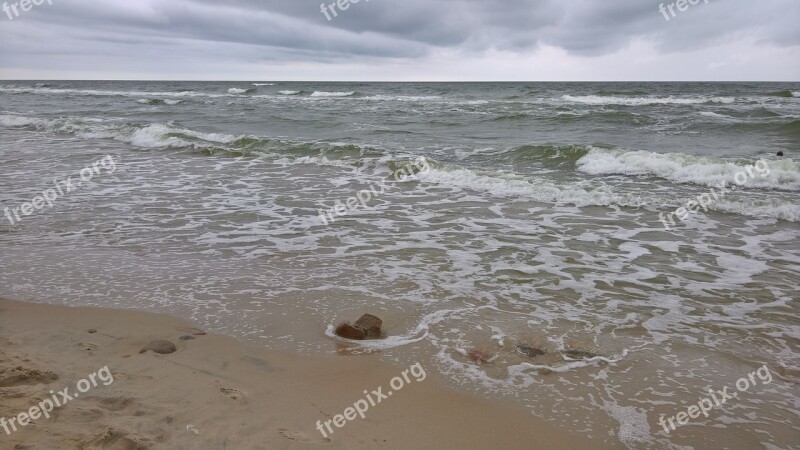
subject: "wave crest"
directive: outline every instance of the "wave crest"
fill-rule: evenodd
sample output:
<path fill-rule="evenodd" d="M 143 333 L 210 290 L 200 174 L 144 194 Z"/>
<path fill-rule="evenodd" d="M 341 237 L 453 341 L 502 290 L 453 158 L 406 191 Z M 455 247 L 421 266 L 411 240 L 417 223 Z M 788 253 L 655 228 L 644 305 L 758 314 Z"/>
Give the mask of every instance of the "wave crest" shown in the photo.
<path fill-rule="evenodd" d="M 729 104 L 733 103 L 737 100 L 732 97 L 713 97 L 691 98 L 659 97 L 632 97 L 610 96 L 603 96 L 593 95 L 581 96 L 563 95 L 562 100 L 573 103 L 578 103 L 590 105 L 609 105 L 632 106 L 661 105 L 686 105 L 710 103 L 716 103 Z"/>
<path fill-rule="evenodd" d="M 730 160 L 711 157 L 701 157 L 678 153 L 670 153 L 662 154 L 645 151 L 624 152 L 620 150 L 592 147 L 588 153 L 577 161 L 576 167 L 581 172 L 593 175 L 650 175 L 680 183 L 688 183 L 716 187 L 723 183 L 734 184 L 734 176 L 745 169 L 745 165 L 754 165 L 757 161 Z M 795 191 L 800 190 L 800 169 L 794 161 L 790 159 L 768 161 L 770 174 L 763 176 L 757 170 L 753 170 L 754 176 L 748 176 L 745 187 Z"/>
<path fill-rule="evenodd" d="M 318 91 L 314 91 L 311 95 L 311 97 L 348 97 L 356 95 L 354 91 L 344 92 L 334 92 Z"/>

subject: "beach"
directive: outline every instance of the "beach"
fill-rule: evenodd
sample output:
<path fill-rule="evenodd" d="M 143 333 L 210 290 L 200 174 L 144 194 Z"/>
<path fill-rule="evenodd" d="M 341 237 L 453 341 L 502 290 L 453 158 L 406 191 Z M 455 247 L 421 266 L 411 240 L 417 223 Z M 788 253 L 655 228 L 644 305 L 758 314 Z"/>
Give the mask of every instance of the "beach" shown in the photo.
<path fill-rule="evenodd" d="M 330 419 L 365 395 L 361 391 L 387 385 L 403 369 L 379 362 L 375 358 L 346 356 L 308 357 L 270 351 L 214 334 L 195 335 L 200 331 L 187 322 L 168 316 L 120 310 L 64 307 L 0 300 L 0 417 L 9 418 L 29 410 L 55 391 L 74 386 L 77 380 L 108 366 L 114 382 L 98 385 L 83 396 L 71 400 L 51 414 L 6 435 L 0 428 L 0 447 L 7 449 L 246 449 L 345 448 L 507 448 L 589 449 L 598 448 L 579 436 L 573 436 L 533 416 L 519 406 L 466 395 L 444 388 L 433 373 L 378 404 L 363 419 L 357 417 L 325 438 L 315 427 L 315 421 Z M 138 353 L 151 340 L 171 339 L 179 349 L 173 354 Z M 182 342 L 179 336 L 193 336 Z"/>

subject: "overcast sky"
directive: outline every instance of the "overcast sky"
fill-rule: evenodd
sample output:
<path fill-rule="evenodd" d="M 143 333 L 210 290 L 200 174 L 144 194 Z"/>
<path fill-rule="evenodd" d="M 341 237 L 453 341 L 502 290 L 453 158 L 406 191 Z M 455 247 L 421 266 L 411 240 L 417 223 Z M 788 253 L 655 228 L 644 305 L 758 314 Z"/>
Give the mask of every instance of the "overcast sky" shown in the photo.
<path fill-rule="evenodd" d="M 661 0 L 363 0 L 338 13 L 328 21 L 317 0 L 71 0 L 49 0 L 15 16 L 12 9 L 0 16 L 0 79 L 161 79 L 194 80 L 391 80 L 403 81 L 536 80 L 755 80 L 800 81 L 800 0 L 703 0 L 681 12 L 675 6 L 668 22 L 659 10 Z"/>

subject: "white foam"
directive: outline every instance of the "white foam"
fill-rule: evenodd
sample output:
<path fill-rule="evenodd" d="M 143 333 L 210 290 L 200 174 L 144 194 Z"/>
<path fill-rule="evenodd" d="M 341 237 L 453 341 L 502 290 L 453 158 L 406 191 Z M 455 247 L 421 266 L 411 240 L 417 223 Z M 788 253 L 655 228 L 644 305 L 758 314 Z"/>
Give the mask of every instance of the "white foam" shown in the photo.
<path fill-rule="evenodd" d="M 286 90 L 279 91 L 279 94 L 284 95 L 296 95 L 301 93 L 301 91 L 287 90 Z"/>
<path fill-rule="evenodd" d="M 127 140 L 134 146 L 146 148 L 158 148 L 181 147 L 190 146 L 189 142 L 174 136 L 164 137 L 170 131 L 167 126 L 160 124 L 154 124 L 134 131 Z M 118 137 L 124 138 L 122 135 Z"/>
<path fill-rule="evenodd" d="M 734 176 L 746 168 L 740 162 L 711 157 L 701 157 L 678 153 L 668 153 L 662 154 L 645 151 L 625 152 L 618 150 L 591 147 L 588 153 L 576 162 L 578 171 L 593 175 L 621 174 L 626 175 L 652 175 L 681 183 L 690 183 L 714 187 L 719 186 L 723 183 L 734 184 Z M 767 161 L 771 174 L 764 176 L 757 170 L 753 170 L 754 177 L 747 176 L 745 187 L 752 187 L 796 191 L 800 190 L 800 167 L 792 160 L 787 158 L 775 161 Z M 757 162 L 752 161 L 750 166 Z"/>
<path fill-rule="evenodd" d="M 79 137 L 95 139 L 112 139 L 129 143 L 135 146 L 145 148 L 159 148 L 188 147 L 203 148 L 221 144 L 226 144 L 242 137 L 227 134 L 213 133 L 205 133 L 179 127 L 170 124 L 156 123 L 140 126 L 123 123 L 106 122 L 100 119 L 74 118 L 42 119 L 16 115 L 0 115 L 0 126 L 30 126 L 40 130 L 61 133 L 72 133 Z"/>
<path fill-rule="evenodd" d="M 28 126 L 34 124 L 36 119 L 31 118 L 22 116 L 14 115 L 0 115 L 0 125 L 7 127 Z"/>
<path fill-rule="evenodd" d="M 235 88 L 231 88 L 226 91 L 230 94 L 244 94 L 248 92 L 248 89 Z"/>
<path fill-rule="evenodd" d="M 465 312 L 473 312 L 490 307 L 489 305 L 473 308 L 465 308 L 453 310 L 441 310 L 430 313 L 422 317 L 419 324 L 415 328 L 404 335 L 392 336 L 385 339 L 357 341 L 341 338 L 335 334 L 335 327 L 331 324 L 328 325 L 325 333 L 330 338 L 369 350 L 385 349 L 403 346 L 421 341 L 428 337 L 430 327 L 449 318 Z"/>
<path fill-rule="evenodd" d="M 498 196 L 519 197 L 527 198 L 542 202 L 551 203 L 573 204 L 579 206 L 599 205 L 641 206 L 646 203 L 634 195 L 615 193 L 607 186 L 571 184 L 560 185 L 541 179 L 528 180 L 514 175 L 488 174 L 481 174 L 468 169 L 459 169 L 445 170 L 438 168 L 434 168 L 417 176 L 420 181 L 435 183 L 443 185 L 485 192 Z"/>
<path fill-rule="evenodd" d="M 311 97 L 346 97 L 351 96 L 356 93 L 352 91 L 348 92 L 334 92 L 318 91 L 314 91 L 311 95 Z"/>
<path fill-rule="evenodd" d="M 703 111 L 699 113 L 699 115 L 707 117 L 715 118 L 720 119 L 735 120 L 735 118 L 730 116 L 713 112 L 709 111 Z"/>
<path fill-rule="evenodd" d="M 273 86 L 276 84 L 274 83 L 252 83 L 253 86 Z"/>
<path fill-rule="evenodd" d="M 790 200 L 768 199 L 761 200 L 745 199 L 734 200 L 723 199 L 710 205 L 710 209 L 717 211 L 725 212 L 761 218 L 765 218 L 780 219 L 795 222 L 800 221 L 800 203 L 794 202 Z"/>
<path fill-rule="evenodd" d="M 624 349 L 622 353 L 619 357 L 610 357 L 597 356 L 580 360 L 569 360 L 566 363 L 555 366 L 535 364 L 524 362 L 517 365 L 510 366 L 508 369 L 512 379 L 523 374 L 528 370 L 540 370 L 544 369 L 554 372 L 561 373 L 592 366 L 596 366 L 601 363 L 610 364 L 614 364 L 622 360 L 628 355 L 628 350 Z"/>
<path fill-rule="evenodd" d="M 363 100 L 388 101 L 398 101 L 415 102 L 419 102 L 432 101 L 441 99 L 441 96 L 401 96 L 379 95 L 372 95 L 374 96 L 363 97 Z"/>
<path fill-rule="evenodd" d="M 90 96 L 114 96 L 137 97 L 206 97 L 215 98 L 229 96 L 225 94 L 213 94 L 189 91 L 173 92 L 157 92 L 135 91 L 116 91 L 83 89 L 64 89 L 42 88 L 0 88 L 0 92 L 11 93 L 23 93 L 43 95 L 67 95 Z"/>
<path fill-rule="evenodd" d="M 686 98 L 664 97 L 659 98 L 651 97 L 627 97 L 590 95 L 586 96 L 580 96 L 564 95 L 561 99 L 568 102 L 595 105 L 613 105 L 632 106 L 655 105 L 685 105 L 709 103 L 720 103 L 727 104 L 734 103 L 737 99 L 730 97 L 716 97 Z"/>
<path fill-rule="evenodd" d="M 646 411 L 628 406 L 622 406 L 612 403 L 606 402 L 603 408 L 619 423 L 620 427 L 618 433 L 618 438 L 630 448 L 641 448 L 643 443 L 651 443 L 651 430 L 648 421 Z"/>

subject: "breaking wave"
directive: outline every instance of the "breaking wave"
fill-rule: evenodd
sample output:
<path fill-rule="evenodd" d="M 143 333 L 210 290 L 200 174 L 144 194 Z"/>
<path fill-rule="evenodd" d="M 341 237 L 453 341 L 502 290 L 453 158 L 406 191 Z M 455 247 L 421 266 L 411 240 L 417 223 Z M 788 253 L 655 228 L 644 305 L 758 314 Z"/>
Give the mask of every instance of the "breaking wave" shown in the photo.
<path fill-rule="evenodd" d="M 343 92 L 334 92 L 318 91 L 314 91 L 311 95 L 311 97 L 349 97 L 355 95 L 355 91 Z"/>
<path fill-rule="evenodd" d="M 576 164 L 577 169 L 581 172 L 593 175 L 608 175 L 612 174 L 629 175 L 649 175 L 680 183 L 688 183 L 716 187 L 722 183 L 733 184 L 736 174 L 743 171 L 747 165 L 754 165 L 756 161 L 726 159 L 694 156 L 681 153 L 667 153 L 663 154 L 644 151 L 626 152 L 614 149 L 604 149 L 592 147 L 585 156 L 581 157 Z M 800 191 L 800 169 L 795 161 L 788 159 L 767 161 L 769 172 L 753 169 L 754 176 L 748 175 L 745 187 L 793 191 Z"/>
<path fill-rule="evenodd" d="M 716 103 L 729 104 L 733 103 L 737 100 L 732 97 L 704 97 L 698 98 L 652 97 L 633 97 L 611 96 L 603 96 L 593 95 L 581 96 L 563 95 L 562 100 L 573 103 L 577 103 L 591 105 L 610 105 L 633 106 L 658 105 L 686 105 L 710 103 Z"/>

